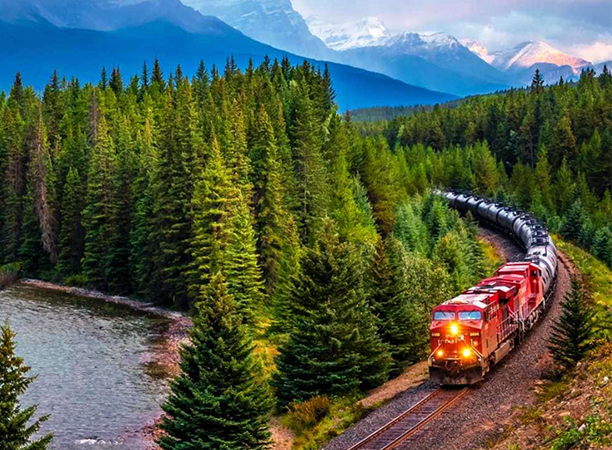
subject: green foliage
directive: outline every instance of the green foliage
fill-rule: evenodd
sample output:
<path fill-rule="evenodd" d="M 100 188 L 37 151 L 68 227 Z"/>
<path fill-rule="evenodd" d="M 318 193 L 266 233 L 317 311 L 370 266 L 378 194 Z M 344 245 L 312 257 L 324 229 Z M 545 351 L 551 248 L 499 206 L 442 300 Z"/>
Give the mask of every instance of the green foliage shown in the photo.
<path fill-rule="evenodd" d="M 35 438 L 34 437 L 41 429 L 42 424 L 49 419 L 47 415 L 34 420 L 37 408 L 33 406 L 22 408 L 19 399 L 26 391 L 35 378 L 26 376 L 31 369 L 24 365 L 23 359 L 15 355 L 15 335 L 11 330 L 7 322 L 1 327 L 0 346 L 0 385 L 1 389 L 0 404 L 0 447 L 4 450 L 45 450 L 51 442 L 52 435 Z"/>
<path fill-rule="evenodd" d="M 21 259 L 28 276 L 44 277 L 193 310 L 197 314 L 194 346 L 183 353 L 183 372 L 167 405 L 176 415 L 167 424 L 169 449 L 187 436 L 180 426 L 200 437 L 208 428 L 217 430 L 194 448 L 259 448 L 265 444 L 264 411 L 256 405 L 263 396 L 247 379 L 265 387 L 267 376 L 275 371 L 272 356 L 280 343 L 279 372 L 274 379 L 281 406 L 323 395 L 331 399 L 331 413 L 304 431 L 302 438 L 312 447 L 361 415 L 363 409 L 348 407 L 347 396 L 377 386 L 426 354 L 430 309 L 485 274 L 485 256 L 476 242 L 474 224 L 467 224 L 430 192 L 432 186 L 454 186 L 529 201 L 537 189 L 530 164 L 518 167 L 516 181 L 506 175 L 526 141 L 516 139 L 511 152 L 499 153 L 506 129 L 496 123 L 505 117 L 501 108 L 483 107 L 477 118 L 471 114 L 465 130 L 444 107 L 422 108 L 409 118 L 369 127 L 377 136 L 363 136 L 360 126 L 337 114 L 331 77 L 307 62 L 293 68 L 287 58 L 240 71 L 230 59 L 222 75 L 215 67 L 209 75 L 203 63 L 192 80 L 179 69 L 166 80 L 157 61 L 150 72 L 145 63 L 141 76 L 125 79 L 118 69 L 103 75 L 98 86 L 52 77 L 41 98 L 17 77 L 9 98 L 0 102 L 0 256 L 2 263 Z M 571 145 L 569 132 L 563 141 L 539 143 L 536 132 L 541 117 L 534 113 L 530 125 L 532 151 L 539 147 L 537 170 L 570 176 L 572 204 L 579 197 L 586 215 L 580 242 L 590 242 L 605 259 L 608 235 L 600 230 L 609 224 L 603 211 L 612 211 L 612 199 L 601 195 L 598 174 L 589 169 L 595 160 L 600 164 L 611 137 L 601 128 L 594 137 L 588 120 L 575 122 L 573 108 L 559 114 L 570 117 L 576 151 L 563 170 L 557 170 L 557 148 Z M 223 358 L 225 372 L 213 373 L 205 359 L 224 350 L 239 356 Z M 559 199 L 542 196 L 537 202 L 560 225 Z M 251 359 L 251 338 L 268 356 L 263 374 Z M 208 319 L 218 316 L 228 302 L 232 313 L 225 328 L 215 328 Z M 203 331 L 241 337 L 225 343 L 208 339 Z M 191 377 L 206 372 L 206 383 L 190 382 Z M 230 386 L 252 393 L 250 398 L 239 397 Z M 225 400 L 231 403 L 224 415 L 215 407 Z M 249 439 L 254 447 L 235 447 L 241 438 Z M 577 160 L 585 177 L 573 176 Z M 550 169 L 546 168 L 543 146 L 548 149 Z M 558 120 L 550 124 L 551 135 L 559 126 Z M 245 377 L 236 376 L 240 361 Z M 553 184 L 567 181 L 553 175 Z"/>
<path fill-rule="evenodd" d="M 325 225 L 317 247 L 307 251 L 302 261 L 302 272 L 300 282 L 294 291 L 295 302 L 289 341 L 282 349 L 277 361 L 279 372 L 274 378 L 273 382 L 280 405 L 285 406 L 294 401 L 302 401 L 319 395 L 339 396 L 376 386 L 387 379 L 390 359 L 384 344 L 377 334 L 375 319 L 365 300 L 362 271 L 365 264 L 356 245 L 340 241 L 333 222 L 328 221 Z"/>
<path fill-rule="evenodd" d="M 564 298 L 562 305 L 562 313 L 553 325 L 548 347 L 556 363 L 565 369 L 569 369 L 576 365 L 586 354 L 592 347 L 591 341 L 592 333 L 592 312 L 587 305 L 582 287 L 577 279 L 572 279 L 572 289 Z"/>
<path fill-rule="evenodd" d="M 221 274 L 215 274 L 197 306 L 197 311 L 190 334 L 191 343 L 181 349 L 180 375 L 170 383 L 171 393 L 162 407 L 167 414 L 160 427 L 166 434 L 159 439 L 159 444 L 163 450 L 263 449 L 268 446 L 269 436 L 267 422 L 272 406 L 269 388 L 261 379 L 261 370 L 253 356 L 253 345 L 243 324 L 242 319 L 235 309 L 233 297 L 228 294 L 225 280 Z"/>
<path fill-rule="evenodd" d="M 286 420 L 292 430 L 299 434 L 315 426 L 330 413 L 331 403 L 327 397 L 317 396 L 307 401 L 299 403 L 293 403 L 289 405 Z"/>

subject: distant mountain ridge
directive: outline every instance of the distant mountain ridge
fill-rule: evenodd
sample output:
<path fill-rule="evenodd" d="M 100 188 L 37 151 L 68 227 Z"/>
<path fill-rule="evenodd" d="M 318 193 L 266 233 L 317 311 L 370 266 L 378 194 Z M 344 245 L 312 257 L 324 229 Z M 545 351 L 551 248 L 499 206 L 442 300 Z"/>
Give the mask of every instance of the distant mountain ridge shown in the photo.
<path fill-rule="evenodd" d="M 385 45 L 386 42 L 392 35 L 382 21 L 375 17 L 368 17 L 358 21 L 341 24 L 329 24 L 325 22 L 317 16 L 312 16 L 307 19 L 307 24 L 314 35 L 320 38 L 330 48 L 334 50 L 341 51 L 365 47 Z"/>
<path fill-rule="evenodd" d="M 290 0 L 183 0 L 183 2 L 203 14 L 217 17 L 251 38 L 274 47 L 304 56 L 320 59 L 329 59 L 332 52 L 319 38 L 313 35 L 304 19 L 293 7 Z"/>
<path fill-rule="evenodd" d="M 180 63 L 185 74 L 194 74 L 201 59 L 210 67 L 213 63 L 222 68 L 229 56 L 233 56 L 239 67 L 245 68 L 251 59 L 258 65 L 267 54 L 271 59 L 287 56 L 293 64 L 303 63 L 304 58 L 278 50 L 249 38 L 215 18 L 204 18 L 211 25 L 210 32 L 191 33 L 172 21 L 160 19 L 136 26 L 121 28 L 111 31 L 84 30 L 76 28 L 58 28 L 41 17 L 29 17 L 14 20 L 10 23 L 0 20 L 0 41 L 20 43 L 18 45 L 0 47 L 0 89 L 8 89 L 11 85 L 16 72 L 21 72 L 25 83 L 34 85 L 37 90 L 42 90 L 56 68 L 61 75 L 79 77 L 81 81 L 98 83 L 102 67 L 120 66 L 125 75 L 139 74 L 144 60 L 151 62 L 158 57 L 166 73 L 170 73 Z M 328 63 L 337 95 L 337 100 L 342 109 L 389 104 L 395 105 L 439 103 L 454 99 L 452 95 L 431 91 L 406 84 L 383 75 L 335 63 Z M 323 71 L 323 63 L 313 60 L 309 61 Z M 40 42 L 46 43 L 42 52 Z"/>
<path fill-rule="evenodd" d="M 544 63 L 556 65 L 557 67 L 567 66 L 571 67 L 574 75 L 579 75 L 583 69 L 592 65 L 589 61 L 566 54 L 547 43 L 542 41 L 533 42 L 529 41 L 520 44 L 510 49 L 491 53 L 493 57 L 492 65 L 506 71 L 519 71 L 531 67 L 535 64 Z"/>
<path fill-rule="evenodd" d="M 185 5 L 179 0 L 17 0 L 0 0 L 0 19 L 9 22 L 21 22 L 28 21 L 42 23 L 46 22 L 60 28 L 74 28 L 101 31 L 112 31 L 122 28 L 143 25 L 158 20 L 164 20 L 179 26 L 190 33 L 217 33 L 222 34 L 236 32 L 216 17 L 201 15 L 191 8 Z"/>

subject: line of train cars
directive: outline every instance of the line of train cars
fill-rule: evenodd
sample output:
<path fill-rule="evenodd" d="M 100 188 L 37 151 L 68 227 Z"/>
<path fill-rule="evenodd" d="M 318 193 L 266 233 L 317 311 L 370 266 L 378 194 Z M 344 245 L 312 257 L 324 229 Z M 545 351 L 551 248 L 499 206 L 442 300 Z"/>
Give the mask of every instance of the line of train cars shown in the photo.
<path fill-rule="evenodd" d="M 448 201 L 449 205 L 462 213 L 470 212 L 480 222 L 494 227 L 515 238 L 524 248 L 526 255 L 522 261 L 503 264 L 494 274 L 456 297 L 434 308 L 430 324 L 431 350 L 429 361 L 430 378 L 434 381 L 446 385 L 464 385 L 478 383 L 492 367 L 509 354 L 512 349 L 521 342 L 526 332 L 533 327 L 546 307 L 549 294 L 553 291 L 558 262 L 556 248 L 545 227 L 527 213 L 510 208 L 483 198 L 463 193 L 446 192 L 440 194 Z"/>

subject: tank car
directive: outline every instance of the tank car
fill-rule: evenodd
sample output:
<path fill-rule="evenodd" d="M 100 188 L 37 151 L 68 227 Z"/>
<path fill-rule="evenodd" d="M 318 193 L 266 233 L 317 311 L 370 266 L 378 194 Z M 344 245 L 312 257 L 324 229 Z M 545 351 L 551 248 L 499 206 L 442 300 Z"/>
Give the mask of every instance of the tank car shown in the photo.
<path fill-rule="evenodd" d="M 433 309 L 430 326 L 431 350 L 429 361 L 430 378 L 442 384 L 455 385 L 475 384 L 482 380 L 490 369 L 510 353 L 522 340 L 526 332 L 535 325 L 547 306 L 547 301 L 552 291 L 558 263 L 556 249 L 545 227 L 529 214 L 483 198 L 462 193 L 448 192 L 442 194 L 452 207 L 463 213 L 471 212 L 479 221 L 499 229 L 515 239 L 525 249 L 525 260 L 503 264 L 494 274 L 456 297 Z"/>

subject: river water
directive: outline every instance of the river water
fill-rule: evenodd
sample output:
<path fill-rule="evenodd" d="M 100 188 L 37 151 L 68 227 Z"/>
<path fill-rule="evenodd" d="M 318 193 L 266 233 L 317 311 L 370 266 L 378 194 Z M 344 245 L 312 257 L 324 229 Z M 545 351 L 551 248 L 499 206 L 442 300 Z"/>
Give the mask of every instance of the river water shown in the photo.
<path fill-rule="evenodd" d="M 123 450 L 144 450 L 151 447 L 143 437 L 141 430 L 158 416 L 166 390 L 165 376 L 152 368 L 151 357 L 163 342 L 163 336 L 169 324 L 168 320 L 151 317 L 124 307 L 89 298 L 84 298 L 28 286 L 19 285 L 0 292 L 0 322 L 9 317 L 11 327 L 17 334 L 17 353 L 38 377 L 21 400 L 23 405 L 39 404 L 39 414 L 51 414 L 50 420 L 43 425 L 43 431 L 55 433 L 52 449 L 65 450 L 108 448 Z"/>

